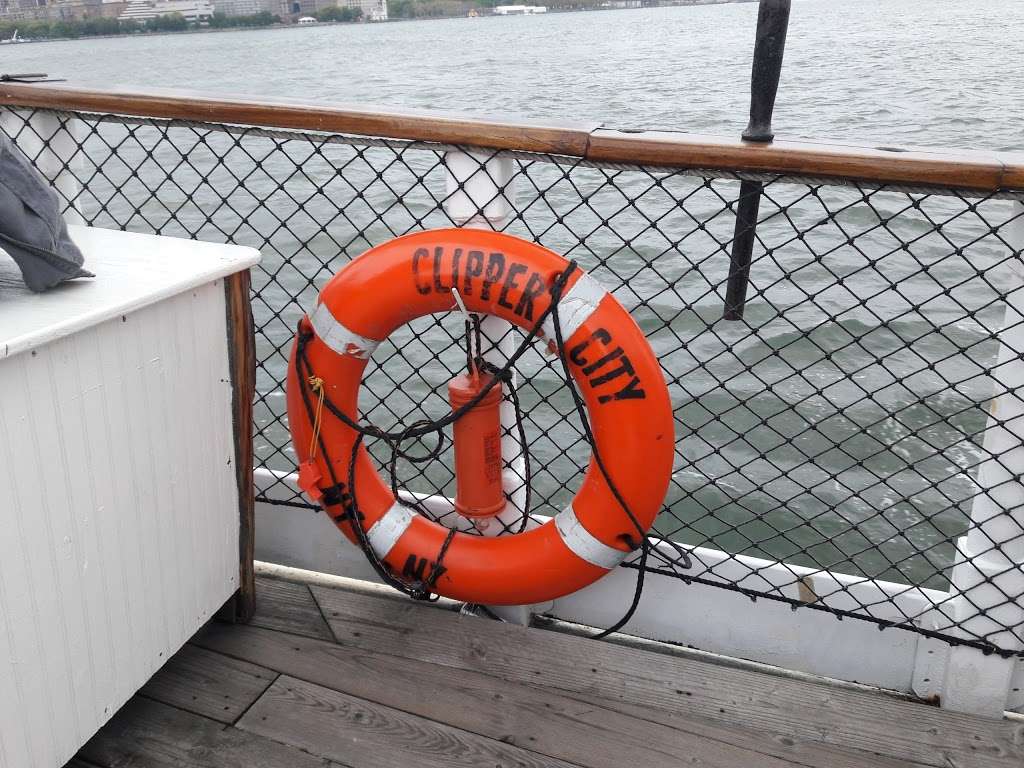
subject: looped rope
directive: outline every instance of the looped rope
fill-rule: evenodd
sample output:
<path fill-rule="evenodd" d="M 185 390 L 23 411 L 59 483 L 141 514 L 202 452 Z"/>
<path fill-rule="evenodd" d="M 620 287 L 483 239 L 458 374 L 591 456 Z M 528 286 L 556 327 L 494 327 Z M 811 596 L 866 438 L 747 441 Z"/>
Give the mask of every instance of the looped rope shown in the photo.
<path fill-rule="evenodd" d="M 429 599 L 436 580 L 442 571 L 443 558 L 455 533 L 453 528 L 439 550 L 430 574 L 423 583 L 407 582 L 393 574 L 370 545 L 359 508 L 356 486 L 356 462 L 359 447 L 367 436 L 384 441 L 392 452 L 390 465 L 392 490 L 397 502 L 422 513 L 418 505 L 401 500 L 397 486 L 397 455 L 403 454 L 399 446 L 403 441 L 435 432 L 440 435 L 443 428 L 453 423 L 478 404 L 503 377 L 510 376 L 515 364 L 530 347 L 548 317 L 554 313 L 556 327 L 558 322 L 556 309 L 568 280 L 577 269 L 576 261 L 571 261 L 564 271 L 554 280 L 550 290 L 552 299 L 521 344 L 474 397 L 444 417 L 435 421 L 423 420 L 396 431 L 386 431 L 372 425 L 363 425 L 352 419 L 332 402 L 321 387 L 322 403 L 329 413 L 358 434 L 352 448 L 348 469 L 348 487 L 351 500 L 348 515 L 361 550 L 376 572 L 385 583 L 415 599 Z M 319 378 L 309 362 L 306 349 L 313 336 L 312 331 L 300 323 L 296 344 L 296 361 L 301 395 L 307 416 L 314 425 L 318 422 L 310 395 L 311 381 Z M 328 448 L 321 433 L 317 430 L 315 440 L 326 463 L 332 486 L 340 485 Z M 423 459 L 434 458 L 435 453 Z M 524 515 L 524 527 L 528 506 Z M 471 330 L 467 322 L 467 333 Z"/>
<path fill-rule="evenodd" d="M 316 427 L 314 437 L 326 462 L 332 485 L 338 486 L 338 480 L 325 443 L 318 429 L 320 406 L 326 407 L 328 412 L 357 433 L 348 465 L 348 484 L 351 499 L 349 516 L 361 550 L 376 572 L 387 584 L 415 599 L 424 600 L 437 599 L 432 595 L 437 579 L 443 571 L 443 559 L 457 531 L 450 528 L 425 580 L 407 582 L 395 575 L 370 546 L 359 509 L 356 485 L 356 459 L 364 438 L 371 437 L 384 441 L 392 452 L 389 466 L 392 493 L 399 503 L 423 513 L 418 503 L 400 499 L 397 476 L 397 459 L 401 457 L 415 463 L 424 462 L 439 456 L 444 440 L 442 429 L 456 421 L 480 402 L 499 381 L 511 382 L 515 364 L 530 347 L 549 316 L 553 318 L 555 350 L 596 464 L 614 497 L 638 532 L 637 539 L 627 535 L 624 542 L 632 552 L 639 548 L 641 555 L 633 599 L 625 614 L 610 627 L 594 635 L 595 640 L 603 638 L 623 627 L 633 617 L 642 596 L 647 559 L 652 546 L 647 533 L 616 486 L 607 469 L 590 426 L 585 404 L 574 386 L 565 353 L 559 314 L 556 310 L 569 278 L 578 268 L 574 260 L 562 271 L 550 287 L 551 301 L 538 318 L 523 341 L 502 366 L 496 366 L 482 359 L 479 316 L 466 320 L 467 368 L 488 373 L 492 378 L 466 403 L 440 419 L 418 421 L 398 431 L 386 431 L 371 425 L 360 424 L 336 407 L 324 393 L 322 382 L 315 374 L 306 354 L 306 348 L 314 333 L 300 326 L 297 337 L 296 362 L 302 369 L 298 377 L 307 414 Z M 508 391 L 515 408 L 518 434 L 526 461 L 526 482 L 527 496 L 519 532 L 524 531 L 529 518 L 531 477 L 526 438 L 519 400 L 514 387 Z M 401 449 L 401 442 L 426 435 L 432 432 L 438 433 L 438 445 L 424 457 L 411 457 Z M 319 393 L 321 398 L 315 412 L 307 388 L 314 379 L 321 382 Z M 676 562 L 685 561 L 685 567 L 690 568 L 689 556 L 677 548 L 681 556 Z"/>
<path fill-rule="evenodd" d="M 408 438 L 401 436 L 393 442 L 386 439 L 390 452 L 389 471 L 391 492 L 395 498 L 399 499 L 398 459 L 404 459 L 413 464 L 421 464 L 437 458 L 443 451 L 445 438 L 442 428 L 436 428 L 437 442 L 433 449 L 421 456 L 414 456 L 400 446 Z M 414 508 L 418 513 L 428 516 L 427 510 L 414 497 L 412 502 L 401 502 L 407 506 Z M 425 425 L 433 425 L 428 419 L 415 421 L 406 431 L 407 432 Z M 442 549 L 446 550 L 447 546 Z"/>

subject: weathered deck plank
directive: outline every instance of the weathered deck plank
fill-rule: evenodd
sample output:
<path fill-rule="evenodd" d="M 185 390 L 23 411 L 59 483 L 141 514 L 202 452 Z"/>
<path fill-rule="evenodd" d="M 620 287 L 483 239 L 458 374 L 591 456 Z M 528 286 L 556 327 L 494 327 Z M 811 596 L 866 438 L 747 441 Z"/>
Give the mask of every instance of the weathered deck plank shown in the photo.
<path fill-rule="evenodd" d="M 403 599 L 261 579 L 273 594 L 263 602 L 266 626 L 210 625 L 96 735 L 67 768 L 192 767 L 215 768 L 380 768 L 486 766 L 533 768 L 672 768 L 680 764 L 708 768 L 1015 768 L 1024 765 L 1024 724 L 962 716 L 880 694 L 770 675 L 704 661 L 471 618 Z"/>
<path fill-rule="evenodd" d="M 538 755 L 513 745 L 486 738 L 421 717 L 383 706 L 324 687 L 282 675 L 239 721 L 237 727 L 345 764 L 362 768 L 441 768 L 493 766 L 524 768 L 568 768 L 569 763 Z"/>
<path fill-rule="evenodd" d="M 269 686 L 277 676 L 277 672 L 251 663 L 231 658 L 190 644 L 187 644 L 156 673 L 138 693 L 144 696 L 228 724 L 233 723 Z"/>
<path fill-rule="evenodd" d="M 634 764 L 646 768 L 676 768 L 684 758 L 694 765 L 754 768 L 781 768 L 795 764 L 817 768 L 893 768 L 907 764 L 860 753 L 849 753 L 808 742 L 772 738 L 770 734 L 743 730 L 738 736 L 715 722 L 662 714 L 669 724 L 647 717 L 647 713 L 627 714 L 615 710 L 614 703 L 578 699 L 550 690 L 511 682 L 473 671 L 463 670 L 392 656 L 386 656 L 309 638 L 299 638 L 261 629 L 213 624 L 196 637 L 194 642 L 223 654 L 267 666 L 292 677 L 427 718 L 552 757 L 595 768 L 620 768 Z"/>
<path fill-rule="evenodd" d="M 81 750 L 79 757 L 104 768 L 342 768 L 327 760 L 304 753 L 298 749 L 233 728 L 225 728 L 221 723 L 141 697 L 131 699 Z"/>
<path fill-rule="evenodd" d="M 752 728 L 795 740 L 811 741 L 945 768 L 950 765 L 984 768 L 1005 768 L 1024 764 L 1024 741 L 1019 724 L 962 715 L 870 692 L 840 688 L 706 663 L 696 660 L 647 652 L 546 631 L 484 622 L 409 602 L 387 600 L 313 585 L 311 589 L 340 644 L 498 676 L 517 682 L 536 683 L 584 696 L 605 698 L 636 707 L 649 707 L 706 718 L 732 728 Z M 474 621 L 470 632 L 465 622 Z"/>
<path fill-rule="evenodd" d="M 333 640 L 333 636 L 317 604 L 310 593 L 309 587 L 305 584 L 264 577 L 257 577 L 256 582 L 257 594 L 255 612 L 250 622 L 251 625 L 276 630 L 283 632 L 328 640 Z"/>

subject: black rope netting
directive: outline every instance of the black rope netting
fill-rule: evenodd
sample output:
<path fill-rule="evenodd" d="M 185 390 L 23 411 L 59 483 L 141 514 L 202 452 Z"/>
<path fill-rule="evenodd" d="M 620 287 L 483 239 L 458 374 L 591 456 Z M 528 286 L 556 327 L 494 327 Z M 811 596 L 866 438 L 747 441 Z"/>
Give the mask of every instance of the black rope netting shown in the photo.
<path fill-rule="evenodd" d="M 1022 513 L 1012 500 L 1024 465 L 1012 436 L 1022 357 L 1008 347 L 1023 318 L 1007 308 L 1007 294 L 1022 290 L 1018 268 L 1024 236 L 1024 209 L 1010 193 L 979 195 L 952 188 L 910 188 L 753 174 L 764 186 L 744 317 L 736 323 L 722 320 L 740 177 L 722 171 L 601 165 L 574 158 L 476 149 L 481 174 L 510 167 L 509 178 L 493 178 L 500 192 L 477 212 L 482 218 L 510 205 L 503 230 L 547 246 L 580 264 L 634 314 L 660 360 L 673 397 L 677 444 L 672 483 L 654 534 L 683 546 L 688 560 L 670 546 L 652 548 L 646 570 L 822 610 L 1009 654 L 1024 648 L 1024 590 L 1018 577 L 1024 557 Z M 260 249 L 264 260 L 252 275 L 258 361 L 255 444 L 260 501 L 309 508 L 285 478 L 296 467 L 284 418 L 283 378 L 297 322 L 329 277 L 355 255 L 398 234 L 456 224 L 445 210 L 462 188 L 446 182 L 446 155 L 463 147 L 196 123 L 24 110 L 4 113 L 1 126 L 45 171 L 63 170 L 80 184 L 61 187 L 87 224 L 250 245 Z M 376 349 L 360 397 L 361 418 L 384 431 L 450 414 L 444 384 L 465 367 L 464 318 L 451 312 L 414 321 Z M 557 359 L 537 346 L 518 360 L 516 386 L 532 468 L 532 515 L 553 515 L 573 498 L 591 451 Z M 437 520 L 454 524 L 450 442 L 433 462 L 398 460 L 396 469 L 406 490 Z M 497 364 L 523 341 L 523 331 L 484 327 L 484 357 Z M 507 493 L 525 514 L 523 456 L 505 450 Z M 382 465 L 390 460 L 384 445 L 367 437 L 368 447 Z M 522 444 L 512 428 L 505 447 Z"/>

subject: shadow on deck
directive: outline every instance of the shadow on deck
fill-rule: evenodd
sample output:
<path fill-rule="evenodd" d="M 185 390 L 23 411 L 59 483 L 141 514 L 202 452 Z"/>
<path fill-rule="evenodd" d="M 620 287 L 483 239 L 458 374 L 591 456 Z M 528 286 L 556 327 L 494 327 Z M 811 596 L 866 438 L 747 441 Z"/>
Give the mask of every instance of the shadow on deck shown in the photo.
<path fill-rule="evenodd" d="M 513 627 L 402 599 L 264 578 L 258 582 L 258 613 L 250 626 L 211 624 L 199 632 L 81 751 L 68 768 L 163 766 L 200 766 L 212 768 L 374 768 L 476 766 L 490 768 L 578 766 L 589 768 L 678 768 L 681 764 L 725 768 L 839 768 L 924 765 L 960 768 L 1018 768 L 1024 764 L 1024 722 L 987 720 L 956 714 L 882 694 L 771 675 L 679 655 L 588 640 L 553 631 Z"/>

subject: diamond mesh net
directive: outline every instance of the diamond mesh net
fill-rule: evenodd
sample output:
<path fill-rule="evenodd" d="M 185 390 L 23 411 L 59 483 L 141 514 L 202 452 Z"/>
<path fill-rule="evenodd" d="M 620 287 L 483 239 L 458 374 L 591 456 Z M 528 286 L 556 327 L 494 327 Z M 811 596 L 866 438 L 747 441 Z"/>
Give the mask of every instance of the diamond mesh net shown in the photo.
<path fill-rule="evenodd" d="M 1011 193 L 979 195 L 952 188 L 910 188 L 769 175 L 743 176 L 764 182 L 745 317 L 736 323 L 721 319 L 740 177 L 723 171 L 602 165 L 570 157 L 475 150 L 478 160 L 511 162 L 511 179 L 496 180 L 513 211 L 501 228 L 575 259 L 632 311 L 660 360 L 673 398 L 677 444 L 671 485 L 654 534 L 686 546 L 691 567 L 654 552 L 649 569 L 695 581 L 1014 655 L 1024 647 L 1024 522 L 1019 439 L 1022 317 L 1006 305 L 1010 293 L 1021 307 L 1020 250 L 1024 241 L 1024 208 Z M 370 138 L 100 115 L 8 110 L 0 125 L 49 175 L 62 171 L 61 191 L 87 224 L 255 246 L 264 256 L 252 279 L 258 362 L 255 445 L 262 502 L 309 507 L 286 478 L 295 467 L 285 416 L 283 382 L 295 326 L 328 278 L 354 256 L 396 235 L 453 224 L 445 205 L 460 190 L 446 185 L 445 155 L 467 148 Z M 385 429 L 449 412 L 444 384 L 466 365 L 461 315 L 425 317 L 398 332 L 375 352 L 359 401 L 363 418 Z M 590 453 L 557 363 L 538 348 L 520 362 L 517 383 L 532 471 L 532 515 L 552 515 L 566 505 L 581 481 Z M 455 495 L 449 442 L 438 461 L 398 466 L 406 489 L 439 501 L 429 509 L 442 522 L 456 522 L 443 498 Z M 490 333 L 487 350 L 496 359 L 523 338 L 519 329 Z M 523 484 L 524 454 L 506 451 L 507 470 Z M 523 489 L 512 487 L 509 499 L 522 507 Z"/>

